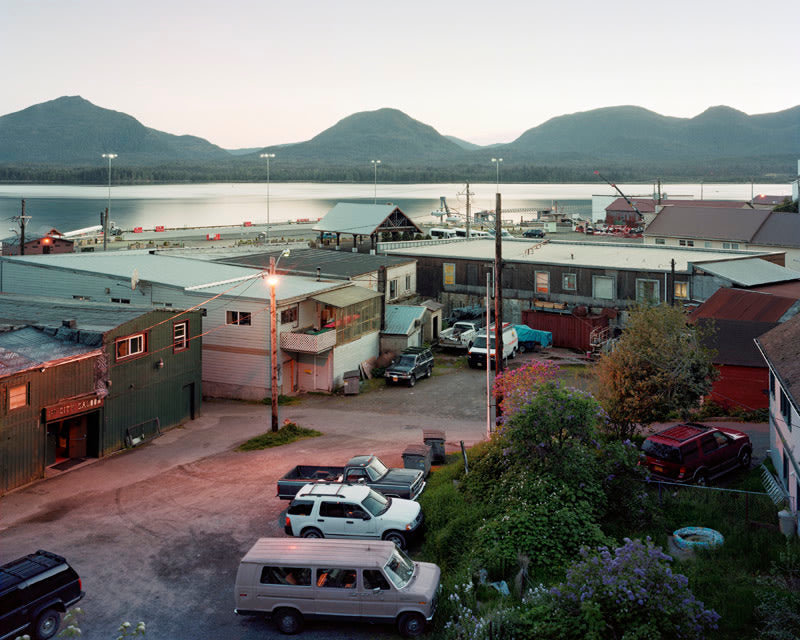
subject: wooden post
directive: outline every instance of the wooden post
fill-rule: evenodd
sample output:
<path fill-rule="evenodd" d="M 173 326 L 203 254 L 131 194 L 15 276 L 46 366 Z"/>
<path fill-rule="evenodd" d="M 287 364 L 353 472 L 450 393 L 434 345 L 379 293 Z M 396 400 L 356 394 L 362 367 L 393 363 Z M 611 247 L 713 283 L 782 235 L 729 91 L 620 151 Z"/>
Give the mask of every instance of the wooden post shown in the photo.
<path fill-rule="evenodd" d="M 500 375 L 504 369 L 503 362 L 503 318 L 502 309 L 503 305 L 502 296 L 502 235 L 501 206 L 501 194 L 496 193 L 495 220 L 495 279 L 494 283 L 495 299 L 495 376 Z M 497 390 L 495 398 L 495 410 L 496 420 L 502 416 L 501 402 L 502 394 Z M 489 338 L 487 331 L 487 343 Z"/>

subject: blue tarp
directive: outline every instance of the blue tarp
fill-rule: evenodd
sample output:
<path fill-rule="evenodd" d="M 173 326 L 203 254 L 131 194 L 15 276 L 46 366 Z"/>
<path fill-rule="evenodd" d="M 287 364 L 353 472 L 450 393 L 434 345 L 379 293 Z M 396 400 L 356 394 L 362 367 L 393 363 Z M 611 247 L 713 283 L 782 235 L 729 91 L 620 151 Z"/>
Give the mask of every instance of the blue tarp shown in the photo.
<path fill-rule="evenodd" d="M 520 343 L 536 343 L 543 347 L 547 347 L 552 345 L 552 332 L 533 329 L 525 325 L 515 325 L 518 337 Z"/>

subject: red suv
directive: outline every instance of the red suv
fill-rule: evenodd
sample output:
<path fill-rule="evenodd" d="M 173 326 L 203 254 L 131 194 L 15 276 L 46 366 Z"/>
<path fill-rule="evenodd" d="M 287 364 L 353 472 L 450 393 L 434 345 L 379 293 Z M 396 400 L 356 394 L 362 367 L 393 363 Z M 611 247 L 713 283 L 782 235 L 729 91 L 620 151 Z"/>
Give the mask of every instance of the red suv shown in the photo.
<path fill-rule="evenodd" d="M 741 431 L 725 427 L 717 427 L 693 423 L 687 423 L 674 426 L 648 437 L 642 445 L 646 464 L 654 478 L 678 482 L 694 482 L 698 484 L 707 484 L 711 480 L 737 467 L 748 468 L 751 462 L 752 446 L 749 436 Z"/>

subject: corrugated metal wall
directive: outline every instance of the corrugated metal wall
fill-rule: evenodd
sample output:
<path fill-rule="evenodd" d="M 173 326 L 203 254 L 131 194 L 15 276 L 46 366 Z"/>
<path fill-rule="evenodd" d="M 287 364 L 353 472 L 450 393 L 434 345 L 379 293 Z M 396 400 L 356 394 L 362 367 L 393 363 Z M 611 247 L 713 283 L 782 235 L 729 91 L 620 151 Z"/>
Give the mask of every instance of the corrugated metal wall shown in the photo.
<path fill-rule="evenodd" d="M 553 337 L 553 346 L 576 349 L 584 352 L 590 350 L 590 334 L 593 328 L 600 326 L 608 326 L 608 318 L 604 316 L 590 316 L 580 317 L 570 314 L 562 314 L 531 310 L 522 311 L 523 323 L 532 328 L 551 332 Z"/>
<path fill-rule="evenodd" d="M 743 407 L 749 410 L 768 408 L 770 400 L 765 392 L 769 387 L 768 372 L 767 367 L 754 367 L 723 365 L 715 366 L 720 372 L 720 377 L 714 381 L 710 395 L 710 399 L 724 407 Z"/>

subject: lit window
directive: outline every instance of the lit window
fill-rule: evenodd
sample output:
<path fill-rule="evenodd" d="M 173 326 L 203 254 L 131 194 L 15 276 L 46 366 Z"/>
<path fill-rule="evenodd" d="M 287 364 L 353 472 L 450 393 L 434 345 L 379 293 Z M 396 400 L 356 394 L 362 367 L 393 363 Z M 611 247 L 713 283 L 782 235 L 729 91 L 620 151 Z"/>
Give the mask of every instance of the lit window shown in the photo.
<path fill-rule="evenodd" d="M 443 263 L 443 285 L 455 285 L 455 263 Z"/>
<path fill-rule="evenodd" d="M 537 271 L 535 273 L 535 289 L 536 293 L 549 293 L 549 272 Z"/>
<path fill-rule="evenodd" d="M 132 357 L 144 353 L 146 348 L 145 343 L 145 335 L 141 333 L 116 340 L 115 347 L 116 359 L 120 360 Z"/>
<path fill-rule="evenodd" d="M 251 312 L 231 311 L 226 311 L 226 323 L 229 325 L 251 325 Z"/>
<path fill-rule="evenodd" d="M 188 321 L 181 321 L 183 322 L 178 322 L 173 325 L 173 351 L 180 351 L 188 349 Z"/>
<path fill-rule="evenodd" d="M 26 384 L 19 385 L 8 388 L 8 411 L 23 407 L 28 405 L 28 385 Z"/>
<path fill-rule="evenodd" d="M 688 282 L 674 282 L 674 294 L 675 298 L 686 299 L 688 298 Z"/>
<path fill-rule="evenodd" d="M 562 284 L 562 288 L 567 291 L 575 291 L 577 288 L 577 278 L 576 274 L 571 274 L 563 274 Z"/>

